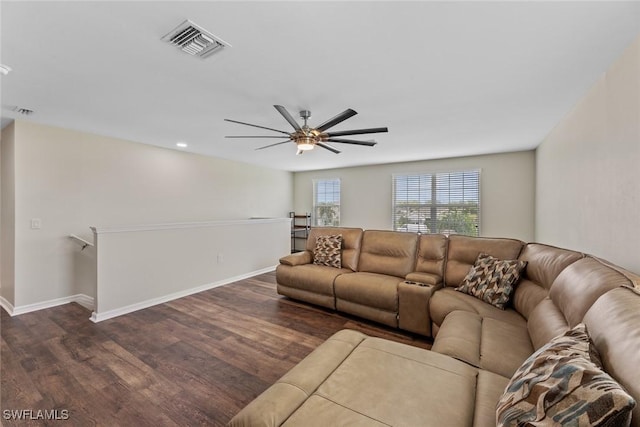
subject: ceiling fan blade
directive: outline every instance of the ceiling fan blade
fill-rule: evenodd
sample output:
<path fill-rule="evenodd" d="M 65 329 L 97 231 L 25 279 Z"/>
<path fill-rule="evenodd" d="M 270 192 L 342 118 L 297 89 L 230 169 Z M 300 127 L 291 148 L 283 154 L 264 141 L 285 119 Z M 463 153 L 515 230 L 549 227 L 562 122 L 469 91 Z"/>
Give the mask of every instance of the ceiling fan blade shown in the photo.
<path fill-rule="evenodd" d="M 235 136 L 225 136 L 225 138 L 283 138 L 283 136 L 278 136 L 280 135 L 274 136 L 237 136 L 233 135 Z"/>
<path fill-rule="evenodd" d="M 337 138 L 329 138 L 325 140 L 329 142 L 342 143 L 369 146 L 373 146 L 377 144 L 377 142 L 367 141 L 359 141 L 347 139 Z"/>
<path fill-rule="evenodd" d="M 296 121 L 284 107 L 280 105 L 274 105 L 274 106 L 278 111 L 292 126 L 295 130 L 301 130 L 301 127 Z"/>
<path fill-rule="evenodd" d="M 316 145 L 338 154 L 341 152 L 334 147 L 328 144 L 326 144 L 321 142 L 317 142 Z"/>
<path fill-rule="evenodd" d="M 369 128 L 365 129 L 347 130 L 343 131 L 333 132 L 326 133 L 327 136 L 332 137 L 337 136 L 356 135 L 360 134 L 381 133 L 388 132 L 388 127 L 379 127 L 377 128 Z"/>
<path fill-rule="evenodd" d="M 253 124 L 238 121 L 229 119 L 223 119 L 226 121 L 239 124 L 250 126 L 254 127 L 273 131 L 289 135 L 289 132 L 284 131 L 271 128 Z"/>
<path fill-rule="evenodd" d="M 256 147 L 256 151 L 279 145 L 289 142 L 291 141 L 289 140 L 285 140 L 287 141 L 284 141 L 276 143 L 261 147 L 257 148 Z"/>
<path fill-rule="evenodd" d="M 348 109 L 343 112 L 330 119 L 322 124 L 316 128 L 318 131 L 323 132 L 328 129 L 355 115 L 358 113 L 352 109 Z"/>

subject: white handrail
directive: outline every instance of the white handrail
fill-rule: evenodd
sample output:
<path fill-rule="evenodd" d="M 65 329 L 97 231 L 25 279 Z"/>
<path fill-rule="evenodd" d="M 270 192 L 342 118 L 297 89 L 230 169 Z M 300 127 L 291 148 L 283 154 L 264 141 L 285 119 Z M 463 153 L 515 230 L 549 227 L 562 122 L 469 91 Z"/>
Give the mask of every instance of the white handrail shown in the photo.
<path fill-rule="evenodd" d="M 87 247 L 89 246 L 94 247 L 94 243 L 88 241 L 74 234 L 72 234 L 68 236 L 70 238 L 81 245 L 81 250 L 83 250 Z"/>
<path fill-rule="evenodd" d="M 94 234 L 115 233 L 165 230 L 176 229 L 202 228 L 219 227 L 224 227 L 236 225 L 247 225 L 264 224 L 285 222 L 290 223 L 291 219 L 287 217 L 285 218 L 261 218 L 243 219 L 217 220 L 197 222 L 164 223 L 154 224 L 145 224 L 139 225 L 98 227 L 94 226 L 90 227 Z"/>

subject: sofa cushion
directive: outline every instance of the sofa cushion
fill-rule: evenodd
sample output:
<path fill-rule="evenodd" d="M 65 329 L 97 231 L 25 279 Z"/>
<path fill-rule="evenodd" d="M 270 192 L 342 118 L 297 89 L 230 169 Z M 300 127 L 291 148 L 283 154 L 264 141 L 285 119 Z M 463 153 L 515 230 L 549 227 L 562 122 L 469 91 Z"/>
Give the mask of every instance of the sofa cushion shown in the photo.
<path fill-rule="evenodd" d="M 464 311 L 455 311 L 447 316 L 441 326 L 433 345 L 432 350 L 439 353 L 445 354 L 472 365 L 505 377 L 510 377 L 533 352 L 533 348 L 528 335 L 525 322 L 515 324 L 488 318 L 483 318 L 477 314 Z"/>
<path fill-rule="evenodd" d="M 335 281 L 334 285 L 336 298 L 397 313 L 398 305 L 397 289 L 398 285 L 403 279 L 398 277 L 374 273 L 357 272 L 352 273 L 347 276 L 338 276 Z"/>
<path fill-rule="evenodd" d="M 520 278 L 520 274 L 526 265 L 526 261 L 510 260 L 500 260 L 484 253 L 481 253 L 460 286 L 454 289 L 476 297 L 483 301 L 493 305 L 500 309 L 504 309 L 509 300 L 514 287 Z"/>
<path fill-rule="evenodd" d="M 342 237 L 342 234 L 336 235 L 321 235 L 316 238 L 316 245 L 313 254 L 313 263 L 317 265 L 341 268 Z"/>
<path fill-rule="evenodd" d="M 365 339 L 318 389 L 315 395 L 322 397 L 338 408 L 348 408 L 352 411 L 364 415 L 374 421 L 388 425 L 425 426 L 470 425 L 473 419 L 477 370 L 455 360 L 433 352 L 378 338 Z M 340 419 L 324 418 L 331 422 L 322 425 L 341 425 Z M 305 417 L 293 425 L 308 425 L 310 419 Z M 319 414 L 323 408 L 318 408 L 312 413 Z"/>
<path fill-rule="evenodd" d="M 583 254 L 577 252 L 537 243 L 528 243 L 523 249 L 518 259 L 527 262 L 527 266 L 523 273 L 520 281 L 512 297 L 513 307 L 527 319 L 535 307 L 546 297 L 553 282 L 560 272 L 570 264 L 582 258 Z"/>
<path fill-rule="evenodd" d="M 293 266 L 281 264 L 276 267 L 277 292 L 282 295 L 330 308 L 335 309 L 335 305 L 334 282 L 335 278 L 342 274 L 354 274 L 351 270 L 346 268 L 338 269 L 333 267 L 321 266 L 310 264 Z"/>
<path fill-rule="evenodd" d="M 594 302 L 607 291 L 620 286 L 632 284 L 629 278 L 612 268 L 591 257 L 586 257 L 571 264 L 560 273 L 554 282 L 549 293 L 550 298 L 560 310 L 571 327 L 575 326 L 583 320 L 584 315 Z"/>
<path fill-rule="evenodd" d="M 398 327 L 398 284 L 404 280 L 398 277 L 375 273 L 362 272 L 350 273 L 352 274 L 337 277 L 334 283 L 337 310 L 394 327 Z"/>
<path fill-rule="evenodd" d="M 609 265 L 591 257 L 586 257 L 575 261 L 566 267 L 566 270 L 559 274 L 553 285 L 553 293 L 541 301 L 530 313 L 528 320 L 528 328 L 530 336 L 535 348 L 539 348 L 553 338 L 567 331 L 570 327 L 582 321 L 586 310 L 604 293 L 613 288 L 634 282 L 627 273 L 617 267 Z M 520 289 L 521 283 L 516 289 Z"/>
<path fill-rule="evenodd" d="M 475 367 L 480 367 L 480 345 L 482 337 L 482 318 L 475 313 L 463 311 L 454 311 L 445 318 L 435 339 L 431 350 L 438 353 L 450 356 L 467 363 Z"/>
<path fill-rule="evenodd" d="M 343 330 L 335 334 L 235 416 L 228 424 L 233 427 L 248 426 L 329 426 L 337 425 L 370 426 L 395 425 L 435 427 L 446 426 L 471 426 L 476 416 L 474 408 L 478 399 L 476 387 L 493 392 L 501 380 L 489 375 L 480 375 L 477 369 L 449 357 L 423 349 L 381 339 L 368 337 L 356 331 Z M 489 405 L 490 394 L 482 403 L 483 407 Z"/>
<path fill-rule="evenodd" d="M 518 368 L 534 351 L 525 326 L 522 324 L 514 324 L 490 318 L 484 318 L 482 324 L 482 339 L 480 348 L 481 358 L 481 368 L 498 374 L 509 378 Z"/>
<path fill-rule="evenodd" d="M 625 286 L 608 291 L 593 304 L 584 317 L 584 322 L 587 326 L 591 338 L 599 353 L 601 362 L 606 372 L 624 387 L 634 398 L 636 402 L 640 402 L 640 290 Z M 640 427 L 640 404 L 637 404 L 634 410 L 631 425 L 635 427 Z"/>
<path fill-rule="evenodd" d="M 318 394 L 314 394 L 309 397 L 285 422 L 281 427 L 323 427 L 339 425 L 353 427 L 388 427 L 388 424 L 376 421 L 369 416 L 334 402 L 332 400 Z M 254 427 L 252 424 L 245 427 Z"/>
<path fill-rule="evenodd" d="M 511 308 L 503 310 L 499 309 L 472 296 L 456 291 L 452 288 L 442 288 L 434 293 L 431 297 L 429 303 L 430 316 L 432 321 L 436 326 L 440 326 L 448 314 L 454 311 L 460 310 L 478 314 L 482 317 L 486 317 L 510 323 L 521 325 L 526 325 L 526 320 L 521 315 Z"/>
<path fill-rule="evenodd" d="M 398 316 L 397 311 L 391 311 L 358 303 L 338 298 L 335 302 L 337 310 L 346 313 L 365 319 L 386 325 L 394 328 L 398 328 Z"/>
<path fill-rule="evenodd" d="M 449 236 L 449 244 L 447 252 L 447 260 L 445 268 L 445 286 L 458 287 L 464 279 L 480 253 L 486 253 L 498 259 L 517 259 L 524 244 L 522 241 L 513 239 L 491 238 L 484 238 L 455 235 Z"/>
<path fill-rule="evenodd" d="M 444 276 L 444 267 L 448 243 L 447 236 L 442 234 L 423 234 L 419 236 L 417 258 L 415 268 L 415 273 L 425 273 L 435 277 L 439 277 L 441 283 Z M 437 282 L 433 285 L 436 285 L 440 282 Z"/>
<path fill-rule="evenodd" d="M 635 401 L 610 376 L 600 369 L 598 357 L 593 354 L 595 350 L 586 332 L 584 324 L 579 324 L 575 328 L 552 340 L 528 358 L 512 377 L 497 405 L 496 415 L 499 426 L 517 426 L 541 422 L 545 424 L 603 426 L 622 426 L 630 424 L 631 410 L 635 405 Z"/>
<path fill-rule="evenodd" d="M 510 379 L 485 370 L 478 370 L 474 420 L 473 427 L 496 427 L 496 404 L 503 393 Z"/>
<path fill-rule="evenodd" d="M 347 268 L 353 271 L 357 270 L 359 256 L 363 232 L 362 228 L 334 227 L 311 227 L 305 248 L 312 254 L 314 251 L 317 237 L 323 235 L 342 235 L 342 245 L 341 264 L 343 268 Z"/>
<path fill-rule="evenodd" d="M 538 304 L 531 313 L 527 322 L 527 328 L 533 345 L 536 350 L 538 349 L 557 336 L 565 333 L 570 329 L 568 324 L 562 313 L 548 296 Z"/>
<path fill-rule="evenodd" d="M 383 274 L 403 278 L 408 274 L 413 271 L 415 263 L 418 235 L 414 233 L 397 232 L 389 231 L 366 230 L 363 235 L 361 251 L 360 257 L 358 263 L 358 271 Z"/>

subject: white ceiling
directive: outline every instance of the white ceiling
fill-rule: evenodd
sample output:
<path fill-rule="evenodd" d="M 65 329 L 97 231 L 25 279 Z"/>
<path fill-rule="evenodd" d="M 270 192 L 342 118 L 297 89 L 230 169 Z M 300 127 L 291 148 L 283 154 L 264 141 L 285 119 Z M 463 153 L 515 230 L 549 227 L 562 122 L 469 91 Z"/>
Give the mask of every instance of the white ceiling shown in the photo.
<path fill-rule="evenodd" d="M 1 62 L 14 70 L 2 78 L 2 119 L 17 118 L 11 107 L 18 106 L 36 111 L 27 120 L 176 149 L 176 141 L 187 141 L 188 151 L 286 170 L 295 171 L 533 149 L 569 111 L 640 32 L 640 2 L 359 2 L 269 2 L 158 1 L 124 2 L 1 2 Z M 263 135 L 272 133 L 222 121 L 227 118 L 289 131 L 290 126 L 271 105 L 282 104 L 297 118 L 299 109 L 312 110 L 310 124 L 315 125 L 350 107 L 360 113 L 331 130 L 389 126 L 389 133 L 352 139 L 375 139 L 380 143 L 373 148 L 336 144 L 343 152 L 337 155 L 320 148 L 298 157 L 293 143 L 258 151 L 254 149 L 277 140 L 225 139 L 224 135 Z M 159 40 L 187 17 L 233 46 L 203 61 L 187 55 Z"/>

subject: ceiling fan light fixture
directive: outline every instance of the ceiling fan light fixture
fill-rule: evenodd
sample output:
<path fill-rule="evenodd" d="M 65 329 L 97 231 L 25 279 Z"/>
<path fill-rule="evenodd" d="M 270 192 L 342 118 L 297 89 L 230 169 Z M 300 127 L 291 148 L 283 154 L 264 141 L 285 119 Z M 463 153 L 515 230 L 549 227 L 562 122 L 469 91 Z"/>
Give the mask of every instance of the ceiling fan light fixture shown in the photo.
<path fill-rule="evenodd" d="M 312 150 L 315 146 L 316 141 L 312 137 L 306 136 L 305 137 L 301 137 L 295 140 L 298 149 L 304 151 Z"/>

